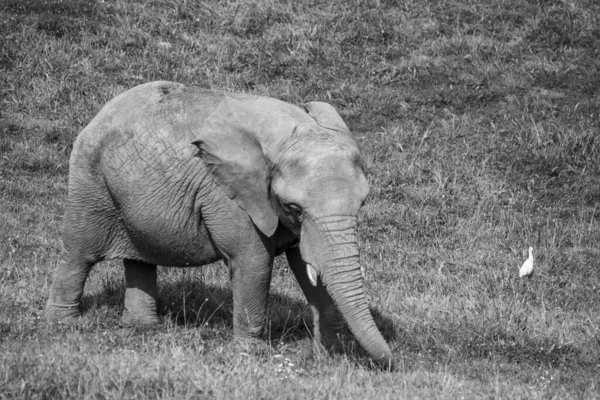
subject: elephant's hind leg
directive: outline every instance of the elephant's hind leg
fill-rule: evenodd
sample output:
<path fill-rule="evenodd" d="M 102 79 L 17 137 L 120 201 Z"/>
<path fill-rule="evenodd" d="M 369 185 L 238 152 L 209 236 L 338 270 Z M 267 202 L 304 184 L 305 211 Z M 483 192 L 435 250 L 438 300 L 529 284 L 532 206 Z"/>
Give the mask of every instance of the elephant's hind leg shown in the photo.
<path fill-rule="evenodd" d="M 126 325 L 141 324 L 152 324 L 158 322 L 156 307 L 157 295 L 157 269 L 155 265 L 129 259 L 124 259 L 126 286 L 124 310 L 122 317 L 122 323 Z"/>
<path fill-rule="evenodd" d="M 84 288 L 85 282 L 92 267 L 98 260 L 91 260 L 74 256 L 65 250 L 50 289 L 50 292 L 45 311 L 46 317 L 49 320 L 55 321 L 79 317 L 80 313 L 79 307 Z"/>

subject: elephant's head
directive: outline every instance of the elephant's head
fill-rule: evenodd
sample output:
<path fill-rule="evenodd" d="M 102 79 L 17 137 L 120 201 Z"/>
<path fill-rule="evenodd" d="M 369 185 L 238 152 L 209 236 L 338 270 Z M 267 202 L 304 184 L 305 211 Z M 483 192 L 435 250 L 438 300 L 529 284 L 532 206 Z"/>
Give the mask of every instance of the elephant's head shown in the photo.
<path fill-rule="evenodd" d="M 216 181 L 248 214 L 259 230 L 267 236 L 272 236 L 280 223 L 300 237 L 300 252 L 307 265 L 307 273 L 312 284 L 322 283 L 345 319 L 354 335 L 375 360 L 384 364 L 392 364 L 391 351 L 374 323 L 364 295 L 357 241 L 357 217 L 359 210 L 369 191 L 367 180 L 364 175 L 359 147 L 341 118 L 331 105 L 320 102 L 307 103 L 303 109 L 275 99 L 228 94 L 204 122 L 195 143 L 201 151 L 201 155 Z"/>

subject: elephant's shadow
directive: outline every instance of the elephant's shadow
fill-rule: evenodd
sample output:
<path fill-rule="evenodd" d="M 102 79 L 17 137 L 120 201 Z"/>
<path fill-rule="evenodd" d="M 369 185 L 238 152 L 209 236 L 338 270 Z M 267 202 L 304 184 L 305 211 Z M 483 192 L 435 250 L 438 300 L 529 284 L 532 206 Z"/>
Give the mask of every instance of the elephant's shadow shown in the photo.
<path fill-rule="evenodd" d="M 164 324 L 176 326 L 202 329 L 203 335 L 209 340 L 212 336 L 222 338 L 224 330 L 233 338 L 233 304 L 232 293 L 229 285 L 209 284 L 197 279 L 178 279 L 159 282 L 159 292 L 158 313 Z M 266 328 L 265 339 L 272 343 L 283 344 L 290 344 L 312 338 L 313 327 L 312 315 L 307 302 L 303 297 L 299 298 L 286 295 L 271 290 Z M 124 284 L 116 284 L 103 287 L 101 291 L 92 295 L 84 296 L 82 300 L 82 310 L 84 314 L 96 307 L 108 308 L 107 313 L 117 319 L 122 311 L 124 296 Z M 370 309 L 376 324 L 387 342 L 393 341 L 395 335 L 393 322 L 375 309 Z M 341 336 L 342 348 L 349 349 L 361 357 L 366 356 L 346 326 Z"/>
<path fill-rule="evenodd" d="M 179 326 L 193 327 L 211 332 L 221 332 L 225 330 L 233 336 L 233 297 L 229 285 L 206 284 L 197 281 L 182 283 L 177 282 L 163 283 L 160 289 L 160 302 L 158 306 L 158 313 L 166 322 Z M 311 316 L 308 305 L 297 299 L 272 291 L 269 296 L 268 311 L 265 338 L 271 341 L 282 342 L 288 342 L 305 339 L 311 336 L 312 329 L 308 326 Z"/>

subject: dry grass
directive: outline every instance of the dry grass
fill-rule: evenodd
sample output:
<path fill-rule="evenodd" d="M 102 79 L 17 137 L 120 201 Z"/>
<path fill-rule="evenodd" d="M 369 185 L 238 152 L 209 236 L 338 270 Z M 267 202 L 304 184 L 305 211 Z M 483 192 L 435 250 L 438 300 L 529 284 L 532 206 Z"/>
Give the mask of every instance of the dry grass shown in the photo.
<path fill-rule="evenodd" d="M 600 396 L 600 114 L 600 7 L 593 1 L 423 1 L 290 2 L 270 0 L 247 2 L 164 0 L 160 1 L 4 0 L 0 10 L 0 398 L 591 398 Z M 109 98 L 139 83 L 158 79 L 273 96 L 295 103 L 318 99 L 334 104 L 363 145 L 372 192 L 361 215 L 361 246 L 373 314 L 399 362 L 398 372 L 373 371 L 351 337 L 344 355 L 325 357 L 311 352 L 308 309 L 284 261 L 278 259 L 273 278 L 269 327 L 264 348 L 247 351 L 231 346 L 231 302 L 226 271 L 220 264 L 203 269 L 160 269 L 162 324 L 142 330 L 119 326 L 124 279 L 119 262 L 106 263 L 95 268 L 86 287 L 83 320 L 75 326 L 46 326 L 41 315 L 61 246 L 59 229 L 66 193 L 67 162 L 73 139 Z M 536 269 L 533 279 L 519 280 L 516 273 L 529 245 L 535 247 Z"/>

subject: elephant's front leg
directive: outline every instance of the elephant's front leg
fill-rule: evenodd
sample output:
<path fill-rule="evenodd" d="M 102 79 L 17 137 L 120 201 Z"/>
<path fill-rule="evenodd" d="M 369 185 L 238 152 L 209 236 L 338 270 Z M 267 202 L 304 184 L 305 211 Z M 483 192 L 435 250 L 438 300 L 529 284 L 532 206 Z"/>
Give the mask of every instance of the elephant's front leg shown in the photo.
<path fill-rule="evenodd" d="M 266 318 L 273 257 L 263 246 L 257 244 L 252 252 L 245 252 L 229 260 L 233 295 L 233 317 L 234 337 L 242 340 L 259 338 L 263 331 Z"/>
<path fill-rule="evenodd" d="M 207 188 L 210 195 L 204 199 L 203 208 L 203 215 L 214 246 L 226 261 L 230 269 L 231 283 L 233 295 L 233 327 L 234 338 L 245 342 L 245 339 L 256 339 L 262 334 L 265 324 L 268 302 L 268 298 L 274 254 L 274 250 L 267 237 L 260 233 L 248 215 L 238 206 L 236 202 L 230 199 L 217 186 Z"/>
<path fill-rule="evenodd" d="M 128 259 L 124 259 L 126 286 L 123 316 L 122 317 L 122 324 L 129 325 L 139 323 L 146 324 L 150 324 L 158 322 L 156 306 L 157 296 L 157 266 L 139 261 Z"/>
<path fill-rule="evenodd" d="M 338 334 L 344 326 L 344 320 L 319 278 L 319 280 L 316 286 L 312 285 L 307 274 L 306 264 L 302 259 L 299 248 L 287 249 L 286 254 L 288 263 L 309 303 L 313 315 L 314 333 L 314 340 L 317 345 L 325 345 L 326 348 L 331 349 L 339 343 Z"/>

